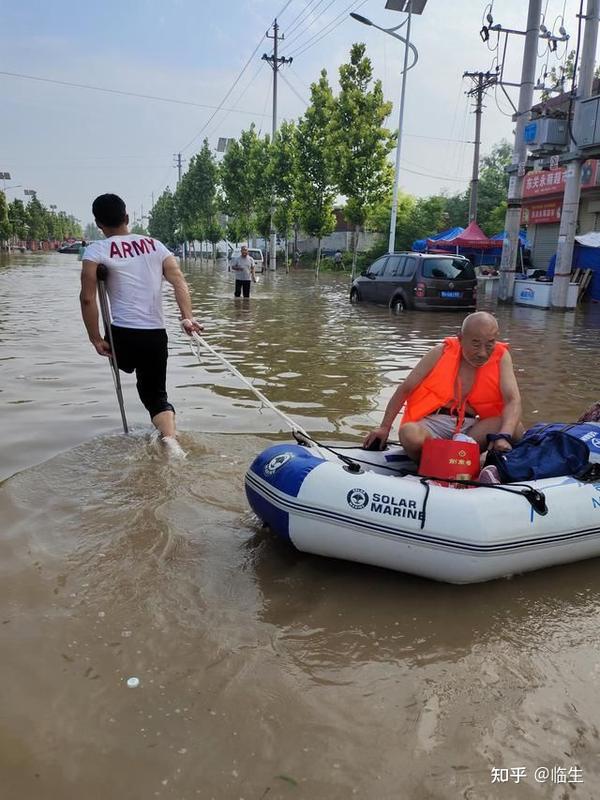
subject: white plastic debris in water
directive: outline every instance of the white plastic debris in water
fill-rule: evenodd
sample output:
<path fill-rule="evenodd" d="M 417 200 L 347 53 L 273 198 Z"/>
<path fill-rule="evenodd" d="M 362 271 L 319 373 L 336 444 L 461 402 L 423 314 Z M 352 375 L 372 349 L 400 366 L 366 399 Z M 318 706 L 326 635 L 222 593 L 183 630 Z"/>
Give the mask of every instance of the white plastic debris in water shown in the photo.
<path fill-rule="evenodd" d="M 140 685 L 140 681 L 139 678 L 135 677 L 129 677 L 127 680 L 127 687 L 130 688 L 136 688 Z"/>

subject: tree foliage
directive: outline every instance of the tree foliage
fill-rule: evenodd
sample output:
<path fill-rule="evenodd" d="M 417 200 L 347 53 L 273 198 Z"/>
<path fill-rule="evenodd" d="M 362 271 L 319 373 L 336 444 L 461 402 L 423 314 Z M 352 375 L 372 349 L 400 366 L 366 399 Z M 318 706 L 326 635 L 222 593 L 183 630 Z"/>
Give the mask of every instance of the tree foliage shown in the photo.
<path fill-rule="evenodd" d="M 353 268 L 355 263 L 358 229 L 363 226 L 369 213 L 389 192 L 393 179 L 393 172 L 388 156 L 394 145 L 395 138 L 383 123 L 392 110 L 392 104 L 384 100 L 382 86 L 379 80 L 372 84 L 373 74 L 371 61 L 365 54 L 367 47 L 363 44 L 354 44 L 351 49 L 349 63 L 342 65 L 339 70 L 340 91 L 334 105 L 332 145 L 335 149 L 337 162 L 337 183 L 340 193 L 346 197 L 345 218 L 355 226 Z"/>
<path fill-rule="evenodd" d="M 151 210 L 150 215 L 148 228 L 150 235 L 159 239 L 167 245 L 174 246 L 178 243 L 177 230 L 177 218 L 175 204 L 173 195 L 168 187 L 160 196 Z"/>
<path fill-rule="evenodd" d="M 304 231 L 318 239 L 317 270 L 319 266 L 320 254 L 320 242 L 322 237 L 330 233 L 335 228 L 335 218 L 333 212 L 333 203 L 336 193 L 335 156 L 332 144 L 332 119 L 335 105 L 332 91 L 327 78 L 327 70 L 322 70 L 319 80 L 311 85 L 311 103 L 298 123 L 297 146 L 297 156 L 298 170 L 295 183 L 299 221 Z"/>
<path fill-rule="evenodd" d="M 8 240 L 11 234 L 11 227 L 8 212 L 8 206 L 4 192 L 0 191 L 0 244 Z"/>

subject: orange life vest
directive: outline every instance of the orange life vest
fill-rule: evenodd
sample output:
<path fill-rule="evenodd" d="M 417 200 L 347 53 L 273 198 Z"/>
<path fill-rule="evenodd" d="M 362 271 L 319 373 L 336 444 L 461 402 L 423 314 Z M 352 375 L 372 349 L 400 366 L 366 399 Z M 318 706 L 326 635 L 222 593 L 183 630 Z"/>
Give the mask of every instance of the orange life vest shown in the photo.
<path fill-rule="evenodd" d="M 504 407 L 504 400 L 501 392 L 499 364 L 508 347 L 506 343 L 497 342 L 491 356 L 485 364 L 477 369 L 472 388 L 465 398 L 455 397 L 458 373 L 462 356 L 460 341 L 458 337 L 449 337 L 444 340 L 444 349 L 440 358 L 429 374 L 424 379 L 408 396 L 401 424 L 416 422 L 443 407 L 455 408 L 461 424 L 467 403 L 480 418 L 487 418 L 501 415 Z"/>

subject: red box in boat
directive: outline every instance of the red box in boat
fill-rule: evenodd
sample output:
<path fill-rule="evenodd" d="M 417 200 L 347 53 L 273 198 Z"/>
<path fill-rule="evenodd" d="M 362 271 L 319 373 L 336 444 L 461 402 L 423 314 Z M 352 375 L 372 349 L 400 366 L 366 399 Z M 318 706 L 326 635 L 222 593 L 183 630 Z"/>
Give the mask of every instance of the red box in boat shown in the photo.
<path fill-rule="evenodd" d="M 474 443 L 441 439 L 427 439 L 423 446 L 418 474 L 444 480 L 460 479 L 465 480 L 476 480 L 480 471 L 480 457 L 479 446 Z"/>

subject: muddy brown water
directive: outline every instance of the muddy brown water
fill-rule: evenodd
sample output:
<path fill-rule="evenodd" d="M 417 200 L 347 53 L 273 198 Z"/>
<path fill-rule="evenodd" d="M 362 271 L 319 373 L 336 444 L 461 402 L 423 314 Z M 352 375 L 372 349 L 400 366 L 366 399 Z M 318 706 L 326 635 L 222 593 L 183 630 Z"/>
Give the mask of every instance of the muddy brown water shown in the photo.
<path fill-rule="evenodd" d="M 178 331 L 172 298 L 166 298 L 170 345 L 170 391 L 189 458 L 184 464 L 170 464 L 156 448 L 130 378 L 125 378 L 125 401 L 134 433 L 122 436 L 108 365 L 96 356 L 83 333 L 77 301 L 79 266 L 74 256 L 13 256 L 0 263 L 0 448 L 0 686 L 0 796 L 1 800 L 210 799 L 220 800 L 445 798 L 597 798 L 600 793 L 599 683 L 600 561 L 592 560 L 477 586 L 453 587 L 379 569 L 300 554 L 263 531 L 244 501 L 243 474 L 254 455 L 273 441 L 285 439 L 280 420 L 209 355 L 197 360 Z M 460 318 L 452 314 L 409 313 L 396 318 L 385 308 L 350 307 L 347 276 L 264 275 L 248 303 L 232 300 L 232 280 L 222 265 L 193 265 L 187 275 L 209 339 L 278 406 L 323 440 L 351 442 L 377 423 L 394 386 L 434 342 L 455 331 Z M 523 395 L 526 422 L 573 419 L 597 397 L 599 307 L 590 306 L 566 315 L 525 308 L 499 308 L 502 333 L 510 342 Z M 138 688 L 126 688 L 128 677 L 139 678 Z"/>

